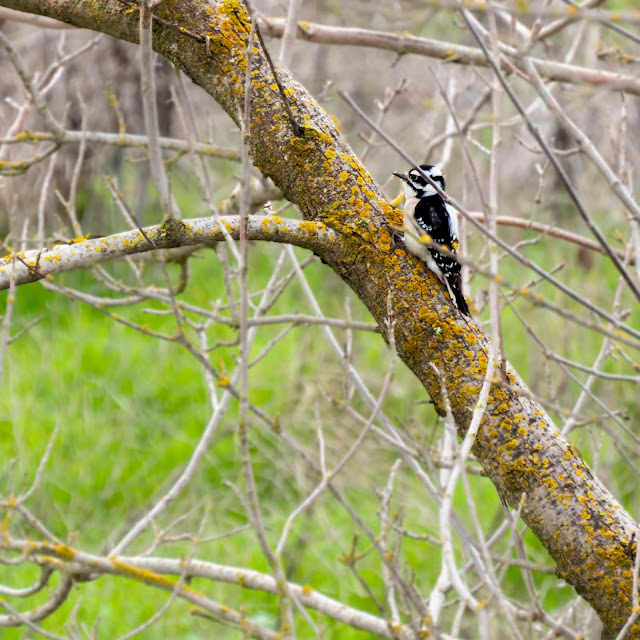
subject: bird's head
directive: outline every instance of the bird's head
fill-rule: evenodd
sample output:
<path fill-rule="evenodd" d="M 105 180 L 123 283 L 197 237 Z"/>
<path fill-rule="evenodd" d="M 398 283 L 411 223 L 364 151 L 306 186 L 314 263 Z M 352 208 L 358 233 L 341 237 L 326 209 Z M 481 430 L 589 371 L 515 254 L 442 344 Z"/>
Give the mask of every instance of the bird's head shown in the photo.
<path fill-rule="evenodd" d="M 445 187 L 445 183 L 443 175 L 441 171 L 437 166 L 424 164 L 419 167 L 412 168 L 407 175 L 396 172 L 392 174 L 404 181 L 405 198 L 423 198 L 428 197 L 438 194 L 433 186 L 423 177 L 422 172 L 432 179 L 443 191 Z"/>

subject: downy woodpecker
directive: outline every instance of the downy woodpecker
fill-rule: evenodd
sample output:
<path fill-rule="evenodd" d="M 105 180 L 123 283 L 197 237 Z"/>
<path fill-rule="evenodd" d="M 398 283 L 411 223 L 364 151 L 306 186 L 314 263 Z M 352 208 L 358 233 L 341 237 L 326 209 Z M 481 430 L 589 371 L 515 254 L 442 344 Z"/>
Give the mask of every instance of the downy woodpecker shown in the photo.
<path fill-rule="evenodd" d="M 444 191 L 445 186 L 444 177 L 438 167 L 431 165 L 423 165 L 411 169 L 407 175 L 394 172 L 395 176 L 404 181 L 405 210 L 404 215 L 404 242 L 409 252 L 425 262 L 429 269 L 434 272 L 445 285 L 460 312 L 465 315 L 471 316 L 462 291 L 461 274 L 461 266 L 454 256 L 458 246 L 458 229 L 457 212 L 446 203 L 422 174 L 426 174 Z M 446 256 L 441 250 L 447 251 Z"/>

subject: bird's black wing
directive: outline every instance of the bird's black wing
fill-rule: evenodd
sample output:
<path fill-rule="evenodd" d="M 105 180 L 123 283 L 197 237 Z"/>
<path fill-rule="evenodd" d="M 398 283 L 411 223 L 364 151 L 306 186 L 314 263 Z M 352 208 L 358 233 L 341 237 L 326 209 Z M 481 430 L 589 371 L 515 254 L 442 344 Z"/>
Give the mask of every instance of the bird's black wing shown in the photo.
<path fill-rule="evenodd" d="M 444 201 L 440 196 L 437 195 L 420 199 L 415 208 L 414 216 L 417 223 L 431 238 L 433 242 L 446 247 L 450 252 L 455 253 L 454 241 L 458 238 L 453 238 L 447 209 Z M 438 267 L 445 275 L 458 274 L 461 269 L 460 264 L 452 257 L 443 255 L 434 248 L 428 248 Z"/>

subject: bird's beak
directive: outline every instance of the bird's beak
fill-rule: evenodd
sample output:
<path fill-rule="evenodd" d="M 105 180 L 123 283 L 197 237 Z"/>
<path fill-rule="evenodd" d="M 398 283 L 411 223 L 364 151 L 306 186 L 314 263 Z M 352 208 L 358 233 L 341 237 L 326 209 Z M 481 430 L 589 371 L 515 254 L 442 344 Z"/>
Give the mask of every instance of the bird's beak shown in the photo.
<path fill-rule="evenodd" d="M 404 174 L 396 172 L 393 172 L 393 175 L 399 178 L 405 182 L 407 182 L 409 181 L 408 177 Z"/>

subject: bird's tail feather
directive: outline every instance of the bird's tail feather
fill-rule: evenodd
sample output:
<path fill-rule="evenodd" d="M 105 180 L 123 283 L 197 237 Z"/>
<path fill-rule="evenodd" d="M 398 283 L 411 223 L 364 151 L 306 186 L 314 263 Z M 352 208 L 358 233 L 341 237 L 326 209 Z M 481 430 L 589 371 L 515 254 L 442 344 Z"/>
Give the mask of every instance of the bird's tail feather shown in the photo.
<path fill-rule="evenodd" d="M 451 296 L 454 300 L 459 311 L 464 315 L 471 317 L 471 315 L 466 301 L 462 292 L 461 275 L 458 273 L 448 279 L 447 285 Z"/>

